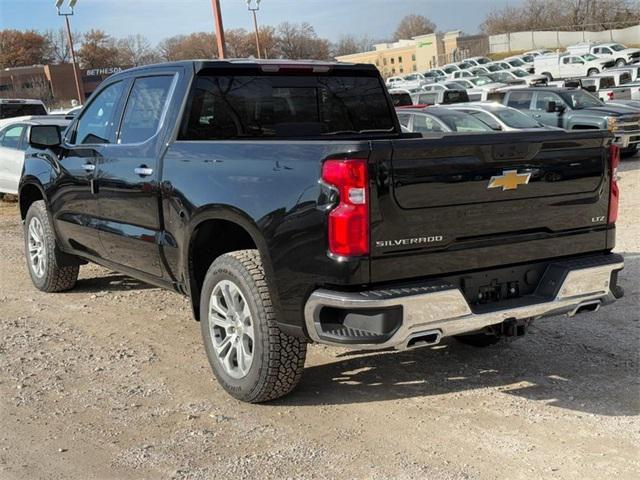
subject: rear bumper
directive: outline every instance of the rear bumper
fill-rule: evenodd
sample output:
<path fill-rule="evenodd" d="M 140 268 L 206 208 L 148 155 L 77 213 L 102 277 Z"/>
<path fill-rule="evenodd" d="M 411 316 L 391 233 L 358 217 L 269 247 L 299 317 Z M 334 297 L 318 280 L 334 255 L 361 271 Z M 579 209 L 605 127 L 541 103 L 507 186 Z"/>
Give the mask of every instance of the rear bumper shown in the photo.
<path fill-rule="evenodd" d="M 616 285 L 617 274 L 624 266 L 622 256 L 615 254 L 608 254 L 563 261 L 549 264 L 534 294 L 492 304 L 472 307 L 467 301 L 461 291 L 450 283 L 434 281 L 426 284 L 390 289 L 359 292 L 340 292 L 321 289 L 312 293 L 305 306 L 305 321 L 309 337 L 315 342 L 359 349 L 408 348 L 416 338 L 432 338 L 431 344 L 436 343 L 444 337 L 469 333 L 510 320 L 526 320 L 561 314 L 572 316 L 582 310 L 596 310 L 601 305 L 607 304 L 622 296 L 622 290 Z M 335 321 L 329 329 L 325 328 L 323 321 L 323 309 L 332 313 L 339 311 L 346 325 L 336 328 Z M 367 325 L 368 321 L 387 328 L 382 334 L 372 335 Z M 385 315 L 396 318 L 395 325 L 393 320 L 381 320 Z M 347 319 L 353 319 L 353 325 L 346 324 Z"/>

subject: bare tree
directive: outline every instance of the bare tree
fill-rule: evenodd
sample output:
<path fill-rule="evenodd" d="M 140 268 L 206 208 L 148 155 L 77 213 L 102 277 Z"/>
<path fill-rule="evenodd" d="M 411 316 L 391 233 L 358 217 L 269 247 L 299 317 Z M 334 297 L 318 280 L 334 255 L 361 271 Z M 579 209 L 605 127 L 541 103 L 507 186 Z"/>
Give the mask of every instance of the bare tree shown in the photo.
<path fill-rule="evenodd" d="M 226 52 L 229 57 L 234 58 L 244 58 L 252 56 L 256 56 L 256 49 L 254 37 L 254 34 L 248 32 L 245 29 L 240 28 L 236 29 L 230 29 L 225 31 Z"/>
<path fill-rule="evenodd" d="M 62 28 L 56 30 L 52 29 L 48 30 L 44 33 L 48 43 L 49 55 L 53 63 L 67 63 L 71 62 L 71 54 L 66 31 Z M 72 32 L 72 38 L 76 48 L 82 43 L 82 34 L 79 32 Z"/>
<path fill-rule="evenodd" d="M 415 36 L 433 33 L 436 29 L 436 25 L 431 20 L 421 15 L 411 14 L 404 17 L 400 22 L 394 34 L 394 40 L 405 39 L 409 39 Z"/>
<path fill-rule="evenodd" d="M 139 34 L 135 34 L 119 40 L 116 43 L 118 51 L 118 64 L 125 66 L 137 66 L 160 62 L 161 59 L 159 53 L 153 48 L 145 37 Z"/>
<path fill-rule="evenodd" d="M 634 25 L 640 21 L 640 3 L 636 0 L 529 0 L 520 7 L 507 6 L 502 9 L 494 10 L 487 15 L 481 26 L 482 31 L 490 35 L 517 31 L 540 30 L 575 30 L 584 29 L 597 31 Z"/>
<path fill-rule="evenodd" d="M 313 27 L 306 22 L 298 24 L 287 22 L 283 22 L 277 27 L 278 41 L 278 47 L 280 54 L 283 58 L 294 59 L 330 59 L 330 46 L 329 41 L 318 37 Z"/>
<path fill-rule="evenodd" d="M 374 41 L 368 36 L 359 37 L 359 38 L 349 35 L 342 35 L 332 47 L 332 55 L 334 57 L 356 53 L 372 50 Z"/>

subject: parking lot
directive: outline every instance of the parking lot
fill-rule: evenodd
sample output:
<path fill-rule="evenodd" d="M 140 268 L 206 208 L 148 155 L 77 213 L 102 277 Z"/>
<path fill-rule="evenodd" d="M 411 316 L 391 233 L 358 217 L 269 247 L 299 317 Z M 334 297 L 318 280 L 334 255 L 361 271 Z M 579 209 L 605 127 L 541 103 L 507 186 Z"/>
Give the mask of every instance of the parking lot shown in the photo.
<path fill-rule="evenodd" d="M 366 353 L 311 346 L 303 381 L 293 395 L 266 405 L 249 405 L 232 400 L 212 377 L 187 300 L 96 266 L 83 266 L 76 290 L 62 294 L 42 294 L 31 285 L 24 263 L 21 227 L 15 204 L 0 203 L 0 461 L 0 479 L 181 478 L 397 478 L 464 479 L 521 478 L 636 478 L 640 467 L 640 389 L 639 384 L 640 294 L 640 157 L 621 164 L 622 201 L 616 250 L 625 256 L 627 266 L 620 277 L 627 296 L 612 307 L 574 318 L 553 318 L 536 323 L 525 338 L 480 350 L 449 341 L 437 347 L 401 352 Z"/>

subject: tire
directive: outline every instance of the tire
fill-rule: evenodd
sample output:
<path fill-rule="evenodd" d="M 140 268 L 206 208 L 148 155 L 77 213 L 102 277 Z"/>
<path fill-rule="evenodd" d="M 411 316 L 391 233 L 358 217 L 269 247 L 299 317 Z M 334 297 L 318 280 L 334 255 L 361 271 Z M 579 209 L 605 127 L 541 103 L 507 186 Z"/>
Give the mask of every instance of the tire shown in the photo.
<path fill-rule="evenodd" d="M 625 60 L 621 58 L 616 60 L 615 65 L 617 67 L 621 67 L 626 65 L 627 64 L 626 60 Z"/>
<path fill-rule="evenodd" d="M 478 334 L 461 335 L 453 337 L 458 341 L 464 344 L 476 347 L 487 347 L 499 343 L 502 337 L 498 335 L 491 333 L 476 333 Z"/>
<path fill-rule="evenodd" d="M 600 72 L 599 71 L 599 70 L 595 68 L 593 68 L 588 70 L 587 75 L 589 77 L 594 75 Z"/>
<path fill-rule="evenodd" d="M 25 254 L 28 270 L 34 286 L 44 292 L 52 293 L 65 291 L 71 289 L 75 286 L 79 272 L 79 265 L 68 266 L 59 264 L 59 259 L 63 255 L 58 245 L 50 217 L 43 200 L 33 202 L 27 213 L 24 226 Z"/>
<path fill-rule="evenodd" d="M 203 340 L 208 359 L 214 374 L 221 386 L 232 396 L 239 400 L 252 403 L 266 402 L 283 396 L 291 392 L 299 382 L 303 372 L 307 348 L 306 341 L 286 334 L 278 328 L 264 270 L 259 252 L 255 250 L 241 250 L 222 255 L 213 262 L 206 274 L 202 289 L 200 305 L 200 321 Z M 229 309 L 228 303 L 235 305 Z"/>
<path fill-rule="evenodd" d="M 549 72 L 545 72 L 541 74 L 547 78 L 547 81 L 553 81 L 553 77 Z"/>

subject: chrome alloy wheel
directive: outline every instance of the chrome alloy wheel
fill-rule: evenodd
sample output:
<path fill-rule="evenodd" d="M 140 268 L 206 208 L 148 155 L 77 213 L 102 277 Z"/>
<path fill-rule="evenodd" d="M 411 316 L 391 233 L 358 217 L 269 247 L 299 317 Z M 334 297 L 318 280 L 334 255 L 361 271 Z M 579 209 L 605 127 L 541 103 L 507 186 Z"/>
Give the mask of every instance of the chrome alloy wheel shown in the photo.
<path fill-rule="evenodd" d="M 245 377 L 249 371 L 253 361 L 255 340 L 254 323 L 247 302 L 238 286 L 230 280 L 221 280 L 214 286 L 209 303 L 209 332 L 215 352 L 226 373 L 233 378 L 238 379 Z"/>
<path fill-rule="evenodd" d="M 28 226 L 28 246 L 30 263 L 31 269 L 37 278 L 42 278 L 45 273 L 46 257 L 47 255 L 45 243 L 43 226 L 41 222 L 37 217 L 32 217 Z"/>

